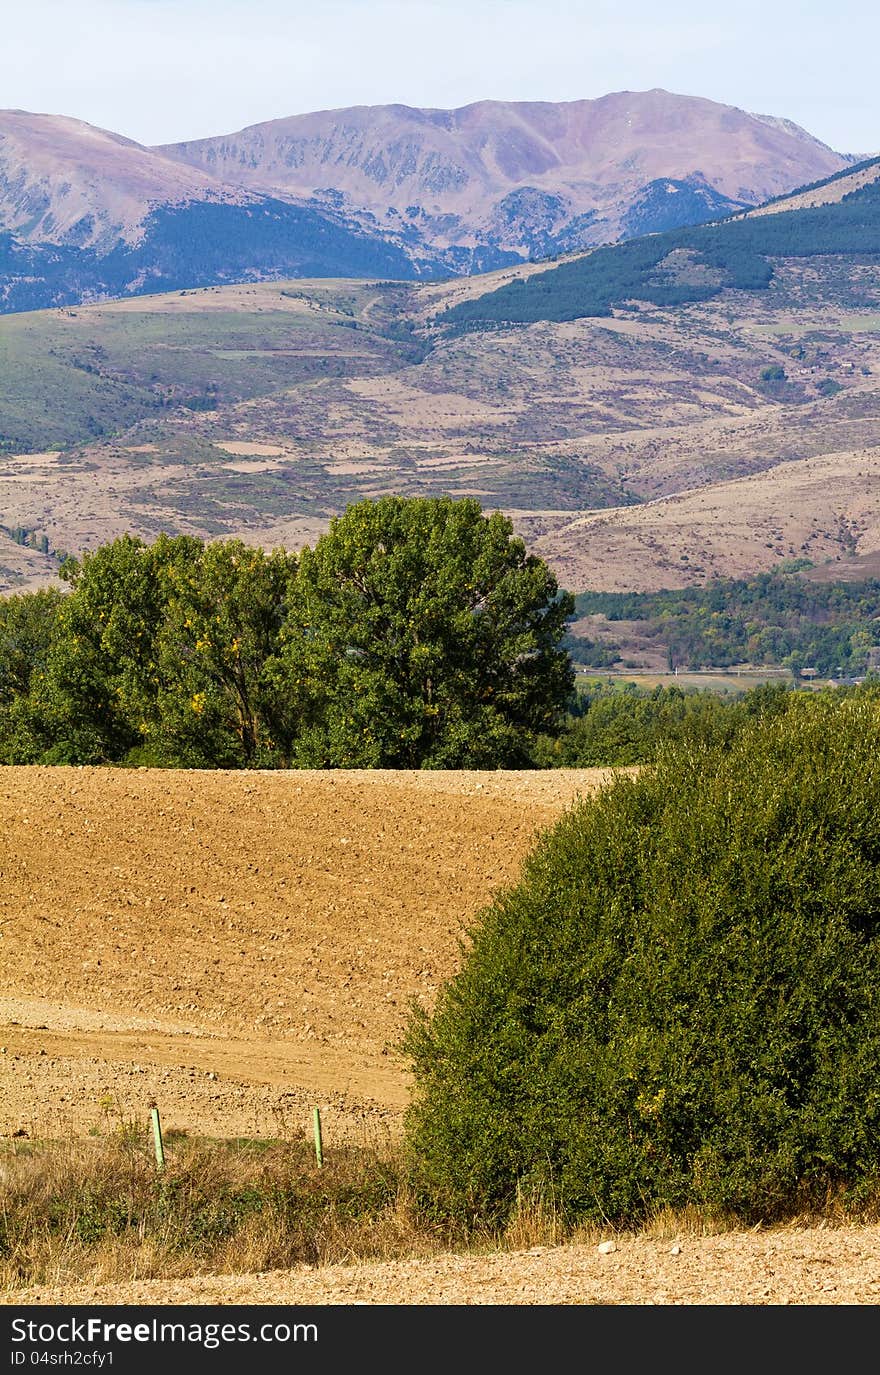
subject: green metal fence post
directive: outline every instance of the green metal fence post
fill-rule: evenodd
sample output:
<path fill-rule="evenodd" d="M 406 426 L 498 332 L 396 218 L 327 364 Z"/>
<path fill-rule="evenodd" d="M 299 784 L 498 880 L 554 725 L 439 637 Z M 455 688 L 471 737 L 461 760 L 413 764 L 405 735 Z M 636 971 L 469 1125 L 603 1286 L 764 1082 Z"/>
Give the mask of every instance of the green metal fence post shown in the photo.
<path fill-rule="evenodd" d="M 154 1144 L 157 1168 L 161 1170 L 165 1165 L 165 1158 L 160 1119 L 158 1108 L 154 1107 L 151 1111 Z"/>
<path fill-rule="evenodd" d="M 323 1167 L 323 1154 L 321 1124 L 319 1107 L 313 1108 L 314 1136 L 314 1141 L 317 1164 L 319 1167 Z"/>

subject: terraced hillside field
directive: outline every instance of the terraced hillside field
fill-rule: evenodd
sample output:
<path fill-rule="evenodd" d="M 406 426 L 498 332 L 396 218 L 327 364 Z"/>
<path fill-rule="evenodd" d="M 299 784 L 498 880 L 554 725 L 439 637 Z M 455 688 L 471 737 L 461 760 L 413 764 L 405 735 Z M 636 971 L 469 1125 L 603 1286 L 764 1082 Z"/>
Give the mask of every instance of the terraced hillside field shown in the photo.
<path fill-rule="evenodd" d="M 145 1122 L 155 1101 L 167 1128 L 220 1137 L 308 1135 L 314 1105 L 322 1110 L 326 1143 L 384 1144 L 397 1137 L 408 1092 L 407 1073 L 394 1048 L 413 998 L 429 1007 L 442 981 L 454 972 L 468 925 L 497 888 L 514 881 L 538 831 L 610 776 L 603 770 L 460 772 L 217 772 L 34 767 L 0 769 L 0 1132 L 8 1149 L 27 1139 L 96 1136 L 129 1122 Z M 271 1275 L 212 1277 L 81 1287 L 68 1275 L 62 1287 L 7 1291 L 0 1302 L 19 1303 L 876 1303 L 880 1297 L 880 1228 L 794 1228 L 763 1233 L 621 1238 L 610 1255 L 590 1244 L 495 1255 L 296 1269 Z"/>

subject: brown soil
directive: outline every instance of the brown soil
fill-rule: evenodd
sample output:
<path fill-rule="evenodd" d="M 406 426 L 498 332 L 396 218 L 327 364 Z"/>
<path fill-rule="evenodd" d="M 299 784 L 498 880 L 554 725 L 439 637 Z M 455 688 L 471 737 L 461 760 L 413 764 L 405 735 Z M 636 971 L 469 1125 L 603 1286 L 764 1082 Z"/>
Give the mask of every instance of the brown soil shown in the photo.
<path fill-rule="evenodd" d="M 0 1133 L 14 1139 L 104 1132 L 122 1120 L 145 1122 L 155 1101 L 166 1127 L 217 1136 L 307 1134 L 314 1105 L 321 1108 L 325 1142 L 380 1143 L 397 1137 L 409 1087 L 405 1067 L 395 1050 L 412 998 L 427 1006 L 457 965 L 468 926 L 495 890 L 515 880 L 538 832 L 610 775 L 600 770 L 529 772 L 212 772 L 33 767 L 0 769 L 0 925 L 3 983 L 0 1005 Z M 8 1303 L 554 1303 L 875 1303 L 880 1297 L 880 1228 L 821 1229 L 684 1237 L 674 1254 L 675 1236 L 621 1238 L 610 1256 L 589 1245 L 246 1276 L 15 1292 Z"/>
<path fill-rule="evenodd" d="M 498 887 L 513 880 L 537 832 L 577 796 L 600 783 L 603 771 L 453 773 L 156 771 L 34 767 L 0 770 L 0 832 L 3 838 L 0 909 L 5 975 L 0 1013 L 5 1018 L 3 1072 L 13 1080 L 0 1105 L 0 1132 L 83 1130 L 102 1118 L 109 1095 L 115 1112 L 136 1114 L 155 1095 L 171 1124 L 208 1132 L 276 1131 L 279 1112 L 302 1094 L 304 1123 L 315 1100 L 327 1107 L 329 1132 L 360 1126 L 365 1114 L 385 1121 L 400 1114 L 408 1095 L 404 1067 L 392 1051 L 413 998 L 427 1005 L 455 965 L 466 926 Z M 223 1091 L 230 1081 L 249 1087 L 242 1094 Z"/>
<path fill-rule="evenodd" d="M 200 1277 L 168 1282 L 152 1281 L 20 1291 L 14 1302 L 24 1304 L 176 1304 L 343 1305 L 357 1304 L 544 1305 L 875 1305 L 880 1303 L 880 1227 L 796 1228 L 705 1236 L 619 1237 L 611 1254 L 603 1254 L 597 1245 L 540 1246 L 521 1251 L 335 1266 L 309 1267 L 250 1275 Z"/>

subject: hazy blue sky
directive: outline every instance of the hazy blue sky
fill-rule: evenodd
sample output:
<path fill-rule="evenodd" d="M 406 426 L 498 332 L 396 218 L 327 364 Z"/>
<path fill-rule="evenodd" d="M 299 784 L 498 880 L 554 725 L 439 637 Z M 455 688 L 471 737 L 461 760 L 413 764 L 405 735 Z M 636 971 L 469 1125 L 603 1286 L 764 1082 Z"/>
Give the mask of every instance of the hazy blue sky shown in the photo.
<path fill-rule="evenodd" d="M 880 153 L 880 96 L 877 71 L 880 48 L 880 5 L 870 0 L 735 0 L 716 7 L 704 0 L 499 0 L 163 0 L 0 0 L 0 106 L 73 115 L 148 144 L 221 133 L 283 115 L 354 104 L 399 103 L 447 108 L 486 98 L 509 100 L 568 100 L 659 87 L 792 119 L 841 152 Z"/>

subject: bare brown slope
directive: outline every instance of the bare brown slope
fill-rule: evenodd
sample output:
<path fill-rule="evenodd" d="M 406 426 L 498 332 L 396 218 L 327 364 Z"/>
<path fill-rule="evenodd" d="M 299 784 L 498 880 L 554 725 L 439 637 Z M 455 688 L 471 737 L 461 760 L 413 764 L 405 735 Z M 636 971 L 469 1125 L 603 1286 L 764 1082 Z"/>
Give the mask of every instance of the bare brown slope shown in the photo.
<path fill-rule="evenodd" d="M 135 242 L 140 224 L 152 203 L 170 204 L 214 198 L 235 199 L 237 195 L 200 169 L 191 168 L 119 135 L 95 127 L 77 119 L 5 109 L 0 112 L 0 227 L 15 232 L 20 239 L 53 242 L 72 240 L 84 246 L 110 244 L 120 237 Z"/>
<path fill-rule="evenodd" d="M 838 203 L 846 196 L 880 179 L 880 157 L 859 165 L 850 173 L 836 176 L 817 185 L 778 199 L 767 205 L 759 206 L 748 212 L 748 217 L 765 215 Z"/>
<path fill-rule="evenodd" d="M 855 557 L 861 566 L 880 549 L 880 447 L 780 464 L 760 474 L 654 500 L 638 507 L 588 512 L 534 542 L 535 550 L 553 564 L 566 586 L 607 591 L 646 591 L 703 584 L 710 576 L 744 577 L 772 568 L 787 558 L 806 557 L 834 568 L 839 561 L 846 571 Z"/>
<path fill-rule="evenodd" d="M 452 110 L 416 109 L 401 105 L 356 107 L 305 114 L 261 124 L 224 136 L 164 146 L 158 151 L 219 178 L 255 188 L 304 196 L 331 188 L 346 195 L 351 206 L 384 217 L 389 208 L 438 244 L 461 243 L 492 230 L 506 247 L 520 247 L 521 221 L 499 202 L 521 187 L 560 199 L 556 206 L 538 200 L 528 210 L 554 232 L 573 217 L 595 211 L 597 217 L 584 242 L 603 242 L 619 237 L 622 219 L 640 188 L 659 178 L 697 178 L 726 197 L 753 204 L 844 168 L 849 160 L 789 122 L 749 114 L 734 107 L 656 89 L 645 92 L 617 92 L 596 99 L 562 103 L 485 101 Z"/>

